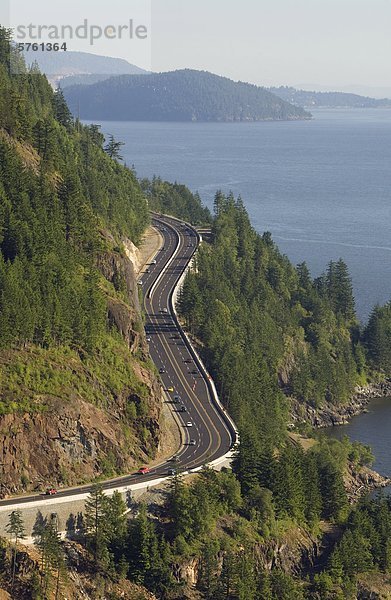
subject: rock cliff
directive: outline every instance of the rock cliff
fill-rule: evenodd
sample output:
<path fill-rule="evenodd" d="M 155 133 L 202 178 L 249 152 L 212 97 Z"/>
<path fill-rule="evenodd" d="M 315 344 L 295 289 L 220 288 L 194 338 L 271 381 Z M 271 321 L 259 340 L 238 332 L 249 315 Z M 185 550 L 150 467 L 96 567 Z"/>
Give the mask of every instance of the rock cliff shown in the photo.
<path fill-rule="evenodd" d="M 96 264 L 103 277 L 102 282 L 107 300 L 108 321 L 111 328 L 119 332 L 123 341 L 114 337 L 94 356 L 84 356 L 75 351 L 47 350 L 33 346 L 1 353 L 0 364 L 6 380 L 1 388 L 9 402 L 23 395 L 28 399 L 31 410 L 10 412 L 0 416 L 0 462 L 2 466 L 0 493 L 1 497 L 25 491 L 41 490 L 49 486 L 73 485 L 92 480 L 99 476 L 107 477 L 130 472 L 156 455 L 160 440 L 161 392 L 157 377 L 150 369 L 143 327 L 134 266 L 125 251 L 114 246 L 114 241 L 106 231 L 103 237 L 108 249 L 97 256 Z"/>

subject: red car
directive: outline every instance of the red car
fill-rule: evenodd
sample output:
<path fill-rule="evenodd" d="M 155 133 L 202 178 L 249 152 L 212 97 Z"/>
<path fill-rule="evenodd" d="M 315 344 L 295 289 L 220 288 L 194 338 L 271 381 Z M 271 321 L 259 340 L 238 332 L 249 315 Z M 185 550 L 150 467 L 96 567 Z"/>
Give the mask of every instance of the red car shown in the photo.
<path fill-rule="evenodd" d="M 57 490 L 53 488 L 49 489 L 46 490 L 46 495 L 50 495 L 51 496 L 57 494 Z"/>
<path fill-rule="evenodd" d="M 138 473 L 143 475 L 149 473 L 150 471 L 151 470 L 147 467 L 141 467 L 138 472 Z"/>

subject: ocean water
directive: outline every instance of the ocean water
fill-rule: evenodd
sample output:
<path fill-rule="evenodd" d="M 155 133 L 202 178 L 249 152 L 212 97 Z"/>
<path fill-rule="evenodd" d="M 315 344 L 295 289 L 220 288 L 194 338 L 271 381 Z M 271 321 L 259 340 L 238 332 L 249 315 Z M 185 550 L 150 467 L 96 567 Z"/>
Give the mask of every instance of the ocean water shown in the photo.
<path fill-rule="evenodd" d="M 359 318 L 365 321 L 376 303 L 386 303 L 391 297 L 391 109 L 327 109 L 314 111 L 314 120 L 303 122 L 228 123 L 170 123 L 102 122 L 102 131 L 126 143 L 122 153 L 126 164 L 134 166 L 139 177 L 158 175 L 168 180 L 184 183 L 194 191 L 198 191 L 205 202 L 212 208 L 214 193 L 219 189 L 242 196 L 254 226 L 259 232 L 270 231 L 280 248 L 295 264 L 306 260 L 314 277 L 323 272 L 329 261 L 342 257 L 348 264 L 353 281 Z"/>
<path fill-rule="evenodd" d="M 390 451 L 391 411 L 391 398 L 379 398 L 371 401 L 368 407 L 368 412 L 357 416 L 353 417 L 349 424 L 326 428 L 324 431 L 326 435 L 340 439 L 347 435 L 352 441 L 358 441 L 371 447 L 375 457 L 373 468 L 384 476 L 391 477 L 391 455 Z M 391 496 L 391 485 L 387 489 L 387 494 Z"/>

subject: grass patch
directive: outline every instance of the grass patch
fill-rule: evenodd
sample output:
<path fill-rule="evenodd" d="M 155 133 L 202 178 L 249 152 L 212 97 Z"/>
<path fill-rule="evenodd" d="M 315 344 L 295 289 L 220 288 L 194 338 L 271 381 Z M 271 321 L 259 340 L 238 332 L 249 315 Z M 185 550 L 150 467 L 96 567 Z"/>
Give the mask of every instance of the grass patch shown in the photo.
<path fill-rule="evenodd" d="M 114 403 L 119 396 L 125 394 L 133 394 L 146 401 L 150 393 L 147 385 L 138 379 L 134 368 L 136 360 L 118 334 L 107 334 L 96 351 L 92 354 L 82 357 L 75 351 L 67 347 L 58 347 L 47 349 L 35 346 L 17 350 L 7 350 L 0 353 L 0 414 L 23 412 L 35 413 L 47 410 L 53 397 L 64 401 L 80 398 L 101 408 L 107 408 Z"/>

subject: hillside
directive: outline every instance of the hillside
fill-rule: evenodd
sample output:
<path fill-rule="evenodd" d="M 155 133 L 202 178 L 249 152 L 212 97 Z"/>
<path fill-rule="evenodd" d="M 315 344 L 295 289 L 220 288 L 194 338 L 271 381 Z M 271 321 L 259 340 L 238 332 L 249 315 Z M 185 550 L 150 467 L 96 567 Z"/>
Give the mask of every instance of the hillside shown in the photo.
<path fill-rule="evenodd" d="M 272 87 L 268 90 L 285 101 L 300 107 L 311 109 L 324 107 L 331 108 L 391 108 L 391 100 L 386 98 L 382 99 L 376 99 L 351 93 L 337 92 L 320 92 L 299 90 L 292 87 L 284 86 L 279 87 Z"/>
<path fill-rule="evenodd" d="M 96 126 L 86 127 L 73 123 L 61 92 L 54 93 L 46 79 L 38 73 L 13 77 L 8 72 L 9 44 L 7 31 L 0 29 L 0 429 L 1 495 L 30 490 L 42 490 L 48 485 L 69 485 L 132 470 L 155 455 L 160 441 L 160 388 L 148 356 L 133 265 L 127 254 L 133 243 L 139 242 L 149 220 L 146 199 L 134 175 L 108 156 L 102 148 L 104 139 Z"/>
<path fill-rule="evenodd" d="M 150 75 L 146 77 L 138 75 L 129 75 L 114 77 L 90 86 L 71 86 L 64 91 L 71 110 L 75 113 L 79 110 L 81 118 L 96 120 L 174 121 L 248 121 L 308 119 L 311 115 L 302 109 L 291 105 L 262 88 L 250 84 L 233 81 L 207 72 L 190 70 L 177 71 Z"/>
<path fill-rule="evenodd" d="M 55 86 L 61 84 L 62 88 L 70 85 L 95 83 L 108 78 L 114 75 L 131 74 L 144 74 L 148 72 L 122 59 L 109 57 L 83 52 L 68 51 L 64 52 L 59 52 L 25 51 L 24 56 L 27 66 L 37 63 L 41 72 L 46 75 L 51 83 Z"/>

